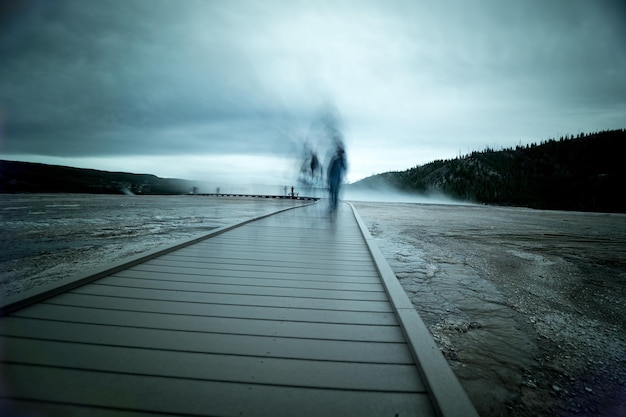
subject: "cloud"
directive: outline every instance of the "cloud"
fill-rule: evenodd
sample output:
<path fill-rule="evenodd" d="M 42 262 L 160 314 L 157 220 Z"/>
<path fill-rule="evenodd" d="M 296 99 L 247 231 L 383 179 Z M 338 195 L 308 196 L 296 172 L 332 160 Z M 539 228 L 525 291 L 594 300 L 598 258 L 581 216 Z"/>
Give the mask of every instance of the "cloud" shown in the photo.
<path fill-rule="evenodd" d="M 623 127 L 626 116 L 626 33 L 621 2 L 597 1 L 517 2 L 513 4 L 487 0 L 469 3 L 463 1 L 319 2 L 235 2 L 135 0 L 94 3 L 68 1 L 16 3 L 4 11 L 0 34 L 0 110 L 5 123 L 0 135 L 0 154 L 66 158 L 142 158 L 179 157 L 182 165 L 190 154 L 229 159 L 232 155 L 292 158 L 329 102 L 341 113 L 350 162 L 349 180 L 385 170 L 400 169 L 492 145 L 512 146 L 566 133 Z"/>

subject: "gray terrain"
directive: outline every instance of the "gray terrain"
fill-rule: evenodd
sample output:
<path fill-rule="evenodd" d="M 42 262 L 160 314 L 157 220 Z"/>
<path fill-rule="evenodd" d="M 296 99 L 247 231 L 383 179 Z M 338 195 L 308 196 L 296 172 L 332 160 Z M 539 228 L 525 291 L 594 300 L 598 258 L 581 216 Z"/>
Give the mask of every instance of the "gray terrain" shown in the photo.
<path fill-rule="evenodd" d="M 473 402 L 481 416 L 626 416 L 626 215 L 536 210 L 479 206 L 439 205 L 388 203 L 354 203 L 401 283 Z"/>

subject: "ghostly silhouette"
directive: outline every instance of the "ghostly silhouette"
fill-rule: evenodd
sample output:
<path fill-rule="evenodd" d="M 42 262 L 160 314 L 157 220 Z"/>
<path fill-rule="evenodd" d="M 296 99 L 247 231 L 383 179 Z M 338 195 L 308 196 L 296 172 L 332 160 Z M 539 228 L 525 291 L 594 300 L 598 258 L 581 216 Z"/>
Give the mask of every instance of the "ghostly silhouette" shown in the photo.
<path fill-rule="evenodd" d="M 330 202 L 330 209 L 333 211 L 337 209 L 340 189 L 347 167 L 345 152 L 343 146 L 339 145 L 337 147 L 336 153 L 332 158 L 329 165 L 327 177 Z"/>
<path fill-rule="evenodd" d="M 306 188 L 312 188 L 320 186 L 323 178 L 322 167 L 316 152 L 306 143 L 304 153 L 304 160 L 300 169 L 299 183 Z"/>
<path fill-rule="evenodd" d="M 310 169 L 311 175 L 314 179 L 316 177 L 316 173 L 321 170 L 321 167 L 317 156 L 316 153 L 312 152 L 310 160 Z"/>
<path fill-rule="evenodd" d="M 312 122 L 302 144 L 302 151 L 298 176 L 298 181 L 303 190 L 317 195 L 317 191 L 327 188 L 330 195 L 330 207 L 332 212 L 337 208 L 340 190 L 347 168 L 347 164 L 341 118 L 337 109 L 332 105 L 327 103 Z"/>

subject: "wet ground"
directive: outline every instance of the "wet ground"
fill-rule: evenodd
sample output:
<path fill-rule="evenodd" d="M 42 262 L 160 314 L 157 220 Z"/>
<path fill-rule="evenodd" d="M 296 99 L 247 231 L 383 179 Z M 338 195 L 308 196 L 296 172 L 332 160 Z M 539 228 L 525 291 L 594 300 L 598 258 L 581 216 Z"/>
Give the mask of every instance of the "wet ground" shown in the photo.
<path fill-rule="evenodd" d="M 547 211 L 479 206 L 437 205 L 357 202 L 355 206 L 476 407 L 481 416 L 625 416 L 626 410 L 626 215 Z"/>
<path fill-rule="evenodd" d="M 358 202 L 356 207 L 394 271 L 482 416 L 625 416 L 626 412 L 626 215 L 563 212 L 479 206 Z M 219 199 L 191 196 L 163 197 L 65 195 L 0 195 L 0 298 L 99 267 L 139 253 L 203 234 L 211 229 L 294 205 L 290 200 Z"/>
<path fill-rule="evenodd" d="M 0 300 L 32 288 L 96 269 L 143 252 L 172 244 L 178 241 L 204 235 L 213 229 L 245 220 L 282 209 L 307 203 L 300 200 L 215 197 L 185 195 L 181 196 L 144 196 L 65 194 L 0 194 Z"/>

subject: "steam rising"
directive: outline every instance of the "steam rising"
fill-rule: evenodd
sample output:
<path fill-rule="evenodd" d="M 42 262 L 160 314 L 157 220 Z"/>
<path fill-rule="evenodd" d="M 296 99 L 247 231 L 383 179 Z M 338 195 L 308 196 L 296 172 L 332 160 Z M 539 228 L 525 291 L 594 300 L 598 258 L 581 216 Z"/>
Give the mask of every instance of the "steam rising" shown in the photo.
<path fill-rule="evenodd" d="M 375 202 L 404 203 L 433 204 L 450 204 L 465 205 L 470 203 L 455 200 L 440 193 L 431 193 L 425 194 L 404 192 L 396 189 L 391 186 L 376 188 L 361 188 L 350 185 L 345 186 L 344 199 L 348 201 Z"/>
<path fill-rule="evenodd" d="M 346 186 L 345 197 L 347 200 L 368 202 L 398 202 L 428 204 L 468 204 L 470 203 L 455 200 L 447 196 L 440 192 L 432 191 L 426 193 L 410 192 L 401 190 L 381 176 L 354 183 Z"/>

